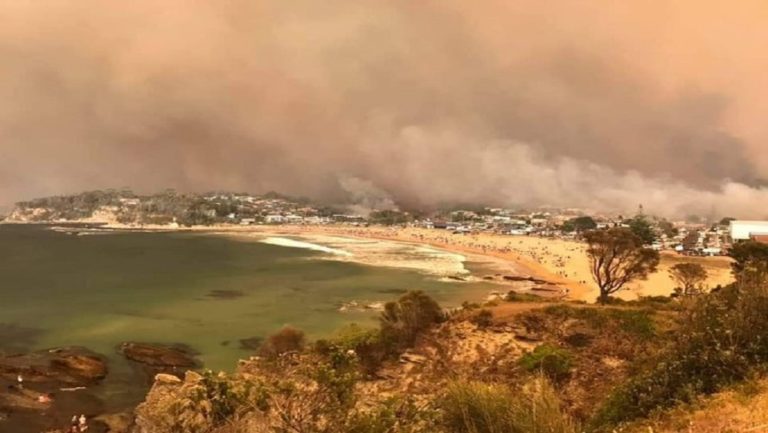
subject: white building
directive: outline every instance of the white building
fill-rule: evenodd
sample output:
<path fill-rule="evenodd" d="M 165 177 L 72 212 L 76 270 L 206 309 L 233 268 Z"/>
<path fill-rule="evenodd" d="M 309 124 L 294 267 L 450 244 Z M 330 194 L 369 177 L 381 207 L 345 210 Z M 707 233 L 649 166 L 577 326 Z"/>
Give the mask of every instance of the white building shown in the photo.
<path fill-rule="evenodd" d="M 761 235 L 768 235 L 768 221 L 745 221 L 738 220 L 730 222 L 730 235 L 733 242 L 751 239 L 752 236 Z"/>

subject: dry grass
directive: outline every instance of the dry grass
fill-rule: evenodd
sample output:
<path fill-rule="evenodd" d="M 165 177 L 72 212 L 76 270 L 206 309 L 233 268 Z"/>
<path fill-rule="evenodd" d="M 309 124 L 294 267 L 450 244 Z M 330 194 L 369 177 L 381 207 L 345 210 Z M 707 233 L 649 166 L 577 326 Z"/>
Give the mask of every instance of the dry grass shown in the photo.
<path fill-rule="evenodd" d="M 646 433 L 650 432 L 659 433 L 705 433 L 748 432 L 763 433 L 768 432 L 768 380 L 763 380 L 750 382 L 702 400 L 695 405 L 669 411 L 650 421 L 638 422 L 626 429 L 626 433 Z"/>

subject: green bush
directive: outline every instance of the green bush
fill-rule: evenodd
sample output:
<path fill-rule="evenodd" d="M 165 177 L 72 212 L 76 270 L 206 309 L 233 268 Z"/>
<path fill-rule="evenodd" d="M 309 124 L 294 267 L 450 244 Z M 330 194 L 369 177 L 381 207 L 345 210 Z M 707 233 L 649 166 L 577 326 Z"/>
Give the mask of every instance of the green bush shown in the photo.
<path fill-rule="evenodd" d="M 545 313 L 561 319 L 575 319 L 585 321 L 590 327 L 600 330 L 604 330 L 611 326 L 615 326 L 619 329 L 635 336 L 645 339 L 650 339 L 656 335 L 656 327 L 653 319 L 654 311 L 650 309 L 608 308 L 584 307 L 574 307 L 567 305 L 555 305 L 544 309 Z"/>
<path fill-rule="evenodd" d="M 436 301 L 421 291 L 410 291 L 396 301 L 387 303 L 380 319 L 382 340 L 390 352 L 397 352 L 413 346 L 419 334 L 445 319 L 445 315 Z"/>
<path fill-rule="evenodd" d="M 504 299 L 508 302 L 540 302 L 545 301 L 543 297 L 528 293 L 519 293 L 512 291 L 507 293 Z"/>
<path fill-rule="evenodd" d="M 363 328 L 356 324 L 350 324 L 338 331 L 330 343 L 340 348 L 345 351 L 353 351 L 355 354 L 362 372 L 366 375 L 372 375 L 376 373 L 385 360 L 394 355 L 389 353 L 382 339 L 380 330 Z"/>
<path fill-rule="evenodd" d="M 523 355 L 520 360 L 520 364 L 526 371 L 533 372 L 538 371 L 555 381 L 559 381 L 565 378 L 569 375 L 572 364 L 571 356 L 568 351 L 549 344 L 543 344 L 536 347 L 534 350 Z"/>
<path fill-rule="evenodd" d="M 699 395 L 713 393 L 725 386 L 747 378 L 752 370 L 768 364 L 768 291 L 766 283 L 755 285 L 735 284 L 724 288 L 717 292 L 700 296 L 681 314 L 677 332 L 668 348 L 661 353 L 652 368 L 641 372 L 612 394 L 598 412 L 593 421 L 595 428 L 609 429 L 616 424 L 646 416 L 655 410 L 667 408 L 681 402 L 690 402 Z"/>
<path fill-rule="evenodd" d="M 504 385 L 475 382 L 457 382 L 450 385 L 439 403 L 442 414 L 442 425 L 447 433 L 528 433 L 532 432 L 561 433 L 574 433 L 578 430 L 575 425 L 561 409 L 559 401 L 552 387 L 544 379 L 537 379 L 528 384 L 518 392 L 514 392 Z"/>

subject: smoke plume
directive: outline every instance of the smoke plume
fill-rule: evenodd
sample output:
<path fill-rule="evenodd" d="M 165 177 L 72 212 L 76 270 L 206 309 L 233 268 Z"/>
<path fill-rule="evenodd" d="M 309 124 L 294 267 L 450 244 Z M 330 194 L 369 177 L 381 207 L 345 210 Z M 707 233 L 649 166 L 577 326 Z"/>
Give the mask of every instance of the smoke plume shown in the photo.
<path fill-rule="evenodd" d="M 445 202 L 483 202 L 499 205 L 549 205 L 623 211 L 642 205 L 651 212 L 673 216 L 697 213 L 761 218 L 768 191 L 759 186 L 768 166 L 768 125 L 763 118 L 768 109 L 767 7 L 764 1 L 716 2 L 650 0 L 643 2 L 524 1 L 395 0 L 384 2 L 287 0 L 157 1 L 106 2 L 95 0 L 15 0 L 0 4 L 0 204 L 35 196 L 126 186 L 145 192 L 160 189 L 278 191 L 337 202 L 346 200 L 364 207 L 427 206 Z"/>

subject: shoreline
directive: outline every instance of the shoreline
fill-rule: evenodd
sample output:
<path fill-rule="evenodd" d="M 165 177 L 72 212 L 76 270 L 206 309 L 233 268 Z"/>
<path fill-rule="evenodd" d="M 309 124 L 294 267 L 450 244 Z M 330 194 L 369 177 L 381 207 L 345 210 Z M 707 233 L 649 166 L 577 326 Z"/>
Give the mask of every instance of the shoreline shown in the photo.
<path fill-rule="evenodd" d="M 88 224 L 100 225 L 95 230 L 109 230 L 129 232 L 190 232 L 242 236 L 253 234 L 263 235 L 328 236 L 387 241 L 429 247 L 466 256 L 470 262 L 474 256 L 484 262 L 496 262 L 495 266 L 508 266 L 513 269 L 512 273 L 550 282 L 567 300 L 595 302 L 599 291 L 589 272 L 589 265 L 585 244 L 571 240 L 485 233 L 473 234 L 454 234 L 446 230 L 379 226 L 364 227 L 337 225 L 223 225 L 180 227 L 164 225 L 152 225 L 138 226 L 122 224 L 111 221 L 69 221 L 65 222 L 47 222 L 51 225 Z M 733 281 L 730 268 L 731 259 L 724 257 L 698 257 L 682 256 L 672 252 L 662 251 L 659 269 L 645 280 L 634 281 L 616 295 L 627 300 L 642 296 L 668 296 L 674 292 L 674 283 L 667 272 L 674 264 L 684 262 L 695 262 L 703 265 L 709 274 L 708 283 L 710 287 L 728 284 Z"/>
<path fill-rule="evenodd" d="M 425 229 L 406 228 L 337 226 L 333 225 L 254 225 L 244 226 L 222 225 L 181 227 L 162 225 L 135 226 L 111 222 L 77 221 L 52 222 L 48 224 L 101 224 L 96 230 L 109 230 L 129 232 L 190 232 L 242 236 L 248 237 L 249 234 L 267 235 L 312 236 L 320 235 L 342 237 L 354 239 L 380 240 L 433 248 L 452 253 L 461 254 L 471 261 L 494 263 L 494 268 L 508 266 L 513 269 L 509 273 L 526 278 L 542 280 L 552 283 L 552 290 L 565 299 L 592 302 L 596 297 L 591 294 L 596 290 L 587 285 L 566 277 L 534 260 L 512 251 L 497 251 L 492 247 L 479 247 L 450 241 L 454 238 L 465 240 L 476 235 L 453 235 L 449 232 Z M 515 285 L 501 281 L 502 285 L 511 287 Z M 502 237 L 500 235 L 481 235 L 486 236 Z M 514 239 L 513 235 L 503 239 Z"/>
<path fill-rule="evenodd" d="M 586 300 L 591 289 L 585 285 L 566 278 L 551 271 L 541 264 L 511 252 L 502 252 L 479 248 L 447 242 L 441 242 L 435 239 L 413 237 L 409 229 L 392 229 L 384 227 L 369 227 L 365 228 L 337 226 L 281 226 L 278 232 L 268 228 L 253 230 L 254 232 L 269 233 L 279 233 L 293 235 L 301 235 L 305 234 L 314 235 L 318 234 L 363 239 L 381 240 L 408 244 L 416 246 L 425 246 L 463 255 L 471 261 L 494 262 L 496 267 L 500 264 L 512 267 L 512 273 L 523 278 L 532 278 L 551 282 L 560 292 L 565 293 L 564 299 L 571 300 Z M 426 231 L 429 229 L 410 229 L 413 230 Z M 444 233 L 435 232 L 439 234 L 451 235 L 448 232 Z"/>

